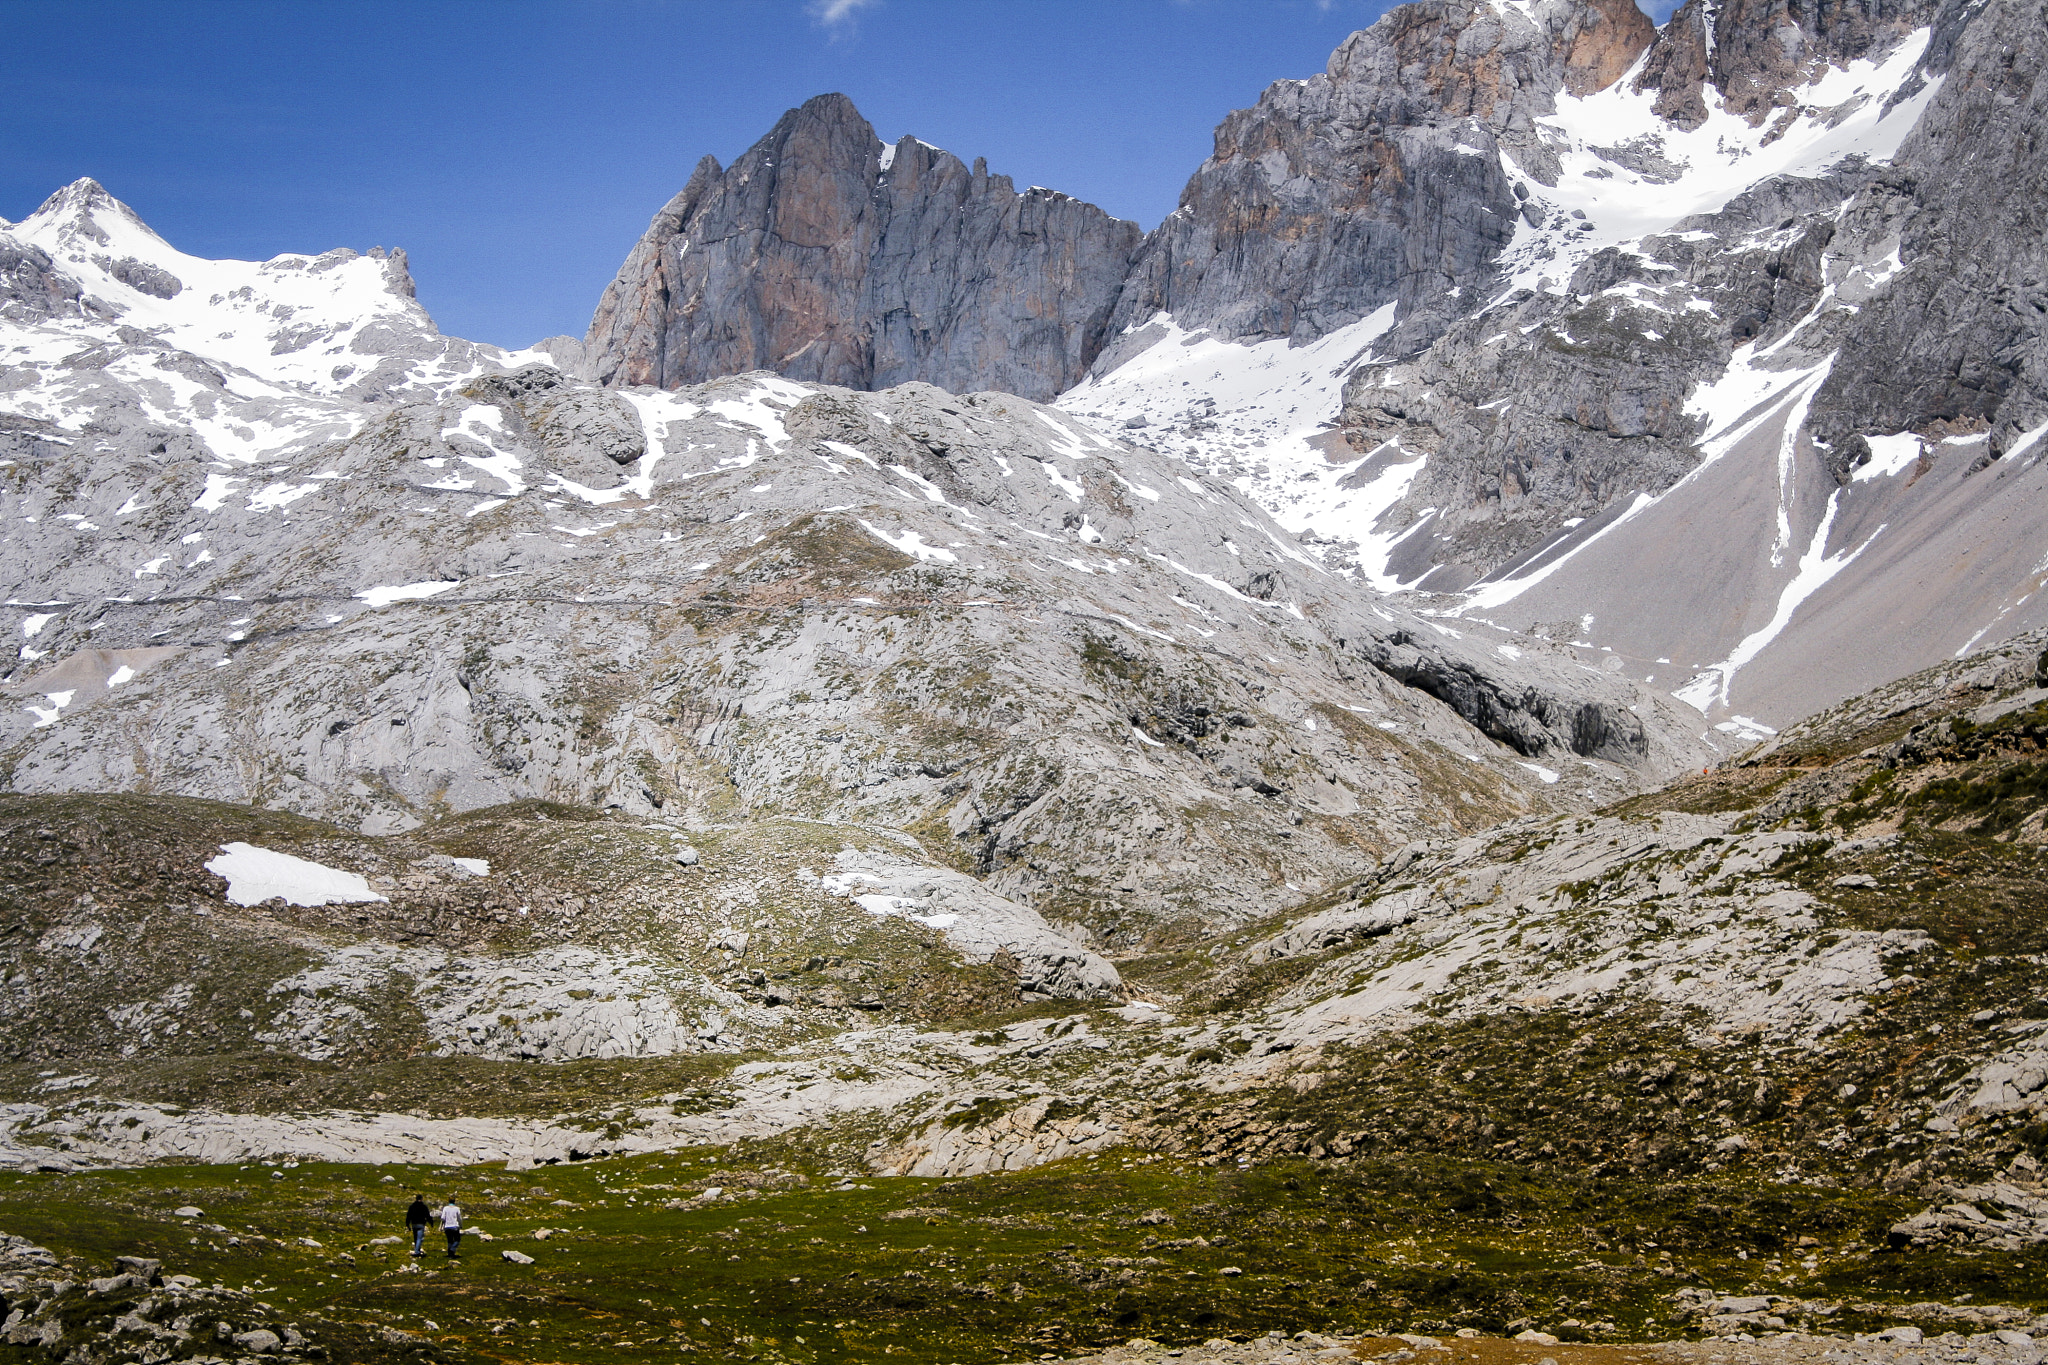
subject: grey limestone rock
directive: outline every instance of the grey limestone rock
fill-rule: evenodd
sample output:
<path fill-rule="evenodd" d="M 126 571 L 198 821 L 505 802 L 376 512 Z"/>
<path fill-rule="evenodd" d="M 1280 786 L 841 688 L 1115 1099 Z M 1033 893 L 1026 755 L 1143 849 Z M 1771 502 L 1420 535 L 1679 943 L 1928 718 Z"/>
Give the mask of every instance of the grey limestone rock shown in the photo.
<path fill-rule="evenodd" d="M 600 302 L 587 337 L 589 371 L 606 383 L 673 387 L 754 369 L 868 390 L 921 380 L 953 389 L 998 388 L 1043 400 L 1078 380 L 1094 359 L 1140 229 L 1068 196 L 1035 187 L 1019 195 L 1010 180 L 908 137 L 886 149 L 845 95 L 821 95 L 788 114 L 728 170 L 705 157 L 682 192 L 657 215 Z"/>
<path fill-rule="evenodd" d="M 1456 591 L 1483 577 L 1538 565 L 1568 518 L 1595 519 L 1633 493 L 1660 493 L 1695 468 L 1699 422 L 1686 403 L 1697 386 L 1720 376 L 1740 343 L 1774 344 L 1807 319 L 1834 277 L 1849 273 L 1837 241 L 1836 211 L 1876 176 L 1868 167 L 1849 166 L 1825 178 L 1765 181 L 1715 213 L 1684 220 L 1670 232 L 1591 256 L 1557 293 L 1521 291 L 1481 316 L 1456 321 L 1430 348 L 1413 357 L 1361 365 L 1347 382 L 1341 421 L 1354 450 L 1420 453 L 1430 457 L 1394 514 L 1403 523 L 1436 508 L 1432 534 L 1405 542 L 1396 564 L 1402 578 L 1432 591 Z M 1529 337 L 1524 346 L 1498 346 L 1501 335 Z"/>
<path fill-rule="evenodd" d="M 1766 179 L 1664 232 L 1585 258 L 1560 288 L 1522 292 L 1450 327 L 1423 353 L 1363 364 L 1347 383 L 1342 423 L 1357 453 L 1428 459 L 1387 522 L 1407 527 L 1430 515 L 1429 533 L 1404 540 L 1392 566 L 1403 580 L 1443 592 L 1533 571 L 1588 541 L 1637 495 L 1658 495 L 1698 468 L 1703 419 L 1693 402 L 1746 345 L 1758 371 L 1827 367 L 1790 441 L 1806 441 L 1829 484 L 1846 486 L 1871 457 L 1871 439 L 1904 431 L 1920 437 L 1924 474 L 1945 440 L 1971 442 L 1954 473 L 1963 478 L 1995 465 L 2046 417 L 2042 236 L 2035 223 L 2045 169 L 2028 130 L 2041 123 L 2048 24 L 2025 8 L 1876 4 L 1788 17 L 1776 32 L 1752 6 L 1680 10 L 1647 58 L 1639 85 L 1689 63 L 1686 35 L 1711 18 L 1716 32 L 1688 95 L 1662 84 L 1658 109 L 1680 127 L 1704 117 L 1703 88 L 1762 125 L 1834 116 L 1802 106 L 1808 80 L 1834 64 L 1886 56 L 1917 26 L 1932 26 L 1924 56 L 1887 104 L 1933 91 L 1924 113 L 1885 166 L 1845 155 L 1819 173 Z M 1644 652 L 1709 656 L 1726 645 L 1667 643 Z M 1614 161 L 1641 170 L 1646 147 Z"/>
<path fill-rule="evenodd" d="M 564 462 L 588 464 L 593 455 L 620 465 L 631 465 L 643 456 L 648 444 L 638 416 L 630 404 L 615 395 L 570 382 L 562 372 L 543 365 L 531 365 L 511 373 L 486 376 L 464 391 L 470 396 L 505 408 L 533 435 L 543 449 Z"/>
<path fill-rule="evenodd" d="M 1790 92 L 1820 71 L 1880 52 L 1939 15 L 1953 17 L 1962 7 L 1939 0 L 1864 0 L 1836 6 L 1787 5 L 1771 0 L 1737 0 L 1733 3 L 1687 0 L 1659 32 L 1636 79 L 1635 89 L 1657 91 L 1656 113 L 1680 127 L 1695 127 L 1707 119 L 1706 89 L 1713 88 L 1727 110 L 1759 123 L 1798 102 Z"/>
<path fill-rule="evenodd" d="M 1491 808 L 1509 812 L 1574 802 L 1580 755 L 1631 784 L 1693 760 L 1687 724 L 1645 691 L 1561 664 L 1473 652 L 1325 570 L 1233 491 L 1067 416 L 999 392 L 959 396 L 914 382 L 873 395 L 753 374 L 677 391 L 601 390 L 534 365 L 361 417 L 355 435 L 309 442 L 264 469 L 226 474 L 168 443 L 121 458 L 60 443 L 5 492 L 12 599 L 7 620 L 21 641 L 0 733 L 15 790 L 109 789 L 145 783 L 306 810 L 373 832 L 407 828 L 434 812 L 536 797 L 699 819 L 717 802 L 928 830 L 997 897 L 1030 908 L 1082 949 L 1142 941 L 1174 914 L 1226 922 L 1266 911 L 1290 893 L 1237 847 L 1212 846 L 1209 815 L 1273 843 L 1297 884 L 1329 880 L 1364 843 L 1389 848 Z M 625 466 L 551 433 L 551 415 L 580 404 L 636 422 L 646 452 Z M 1049 958 L 1036 979 L 1083 991 L 1102 987 L 1085 954 Z M 1455 782 L 1418 776 L 1386 734 L 1419 751 L 1458 755 Z M 1572 782 L 1537 782 L 1525 758 L 1571 753 Z"/>
<path fill-rule="evenodd" d="M 1535 131 L 1531 117 L 1548 112 L 1557 92 L 1590 93 L 1617 81 L 1653 39 L 1654 27 L 1628 0 L 1485 7 L 1431 1 L 1401 6 L 1339 46 L 1322 75 L 1270 86 L 1254 108 L 1231 114 L 1217 129 L 1214 151 L 1183 191 L 1180 208 L 1148 238 L 1117 303 L 1114 323 L 1122 331 L 1168 311 L 1183 328 L 1207 328 L 1224 337 L 1308 340 L 1395 303 L 1400 330 L 1380 347 L 1396 355 L 1426 343 L 1478 295 L 1520 211 L 1500 154 L 1505 151 L 1540 181 L 1554 180 L 1553 157 Z"/>
<path fill-rule="evenodd" d="M 48 253 L 37 246 L 0 239 L 0 315 L 12 321 L 28 321 L 70 311 L 78 307 L 82 290 L 78 285 L 57 271 Z"/>
<path fill-rule="evenodd" d="M 2048 258 L 2041 226 L 2041 206 L 2048 195 L 2048 158 L 2040 150 L 2038 131 L 2048 119 L 2048 21 L 2033 7 L 1995 2 L 1984 6 L 1945 5 L 1923 70 L 1942 85 L 1890 168 L 1853 202 L 1843 220 L 1843 235 L 1895 250 L 1902 269 L 1853 313 L 1836 318 L 1825 339 L 1842 357 L 1812 404 L 1815 433 L 1839 442 L 1863 433 L 1922 431 L 1934 437 L 1989 427 L 1992 458 L 2048 415 Z"/>

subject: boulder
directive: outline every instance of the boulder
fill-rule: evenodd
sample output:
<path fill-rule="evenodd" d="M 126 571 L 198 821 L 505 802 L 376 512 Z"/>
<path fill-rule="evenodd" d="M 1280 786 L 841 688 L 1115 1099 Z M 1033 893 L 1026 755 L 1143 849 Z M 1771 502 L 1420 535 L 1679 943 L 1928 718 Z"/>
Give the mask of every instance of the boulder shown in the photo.
<path fill-rule="evenodd" d="M 125 1255 L 114 1258 L 114 1264 L 117 1270 L 122 1271 L 134 1276 L 143 1283 L 154 1285 L 162 1282 L 160 1259 Z"/>

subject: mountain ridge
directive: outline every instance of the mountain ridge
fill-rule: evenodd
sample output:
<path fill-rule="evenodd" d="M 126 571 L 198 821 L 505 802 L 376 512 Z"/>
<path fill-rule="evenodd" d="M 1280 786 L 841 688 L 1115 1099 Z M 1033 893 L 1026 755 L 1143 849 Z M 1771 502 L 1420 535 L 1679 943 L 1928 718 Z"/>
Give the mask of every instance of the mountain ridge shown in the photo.
<path fill-rule="evenodd" d="M 1685 6 L 1656 30 L 1630 4 L 1404 5 L 1346 41 L 1315 78 L 1277 83 L 1225 122 L 1173 215 L 1129 249 L 1097 253 L 1092 296 L 1068 295 L 1063 355 L 1094 358 L 1079 382 L 1036 363 L 1024 386 L 1240 484 L 1333 566 L 1462 618 L 1585 645 L 1639 677 L 1699 699 L 1710 723 L 1779 725 L 1881 679 L 1872 671 L 1832 681 L 1822 662 L 1820 602 L 1836 600 L 1917 664 L 2034 622 L 2028 512 L 2022 472 L 1963 489 L 1974 470 L 2014 452 L 2031 469 L 2041 328 L 2031 305 L 2031 209 L 2043 170 L 2024 131 L 2038 119 L 2039 16 L 1926 0 L 1783 15 L 1760 5 Z M 1662 579 L 1655 612 L 1629 601 L 1636 565 L 1660 562 L 1629 524 L 1657 521 L 1660 545 L 1718 521 L 1742 528 L 1739 556 L 1707 543 L 1685 552 L 1725 561 L 1734 593 Z M 1878 563 L 1894 563 L 1908 523 L 1919 560 L 1959 584 L 1917 622 L 1886 617 Z M 850 336 L 945 327 L 981 305 L 943 288 L 887 315 L 855 309 Z M 929 249 L 942 277 L 992 268 L 1030 286 L 1033 264 L 981 258 L 959 240 Z M 1891 452 L 1909 441 L 1947 462 L 1940 483 L 1904 494 Z M 1995 573 L 1965 567 L 1985 516 L 2003 520 Z M 2007 149 L 1996 192 L 1979 208 L 1979 145 Z M 629 268 L 606 295 L 661 313 Z M 1793 405 L 1745 427 L 1751 404 L 1775 396 Z M 860 174 L 895 195 L 858 135 Z M 1709 470 L 1740 434 L 1739 477 Z M 1762 478 L 1780 485 L 1774 508 L 1746 490 Z M 1877 526 L 1890 528 L 1882 556 L 1862 554 Z M 2000 34 L 2027 34 L 2008 62 Z"/>
<path fill-rule="evenodd" d="M 1882 1364 L 1913 1334 L 1971 1330 L 1927 1355 L 2030 1365 L 2048 1328 L 2048 954 L 2048 633 L 2037 624 L 2047 469 L 2030 409 L 2032 149 L 2018 141 L 1970 160 L 1969 128 L 2031 129 L 2038 18 L 2010 5 L 1690 6 L 1655 36 L 1621 4 L 1499 3 L 1401 9 L 1312 82 L 1272 86 L 1195 179 L 1206 205 L 1155 237 L 908 139 L 884 149 L 845 100 L 813 101 L 729 169 L 705 162 L 607 296 L 604 331 L 511 353 L 440 335 L 394 256 L 185 257 L 90 180 L 0 232 L 0 632 L 0 1224 L 6 1348 L 41 1357 L 649 1361 L 723 1352 L 774 1361 L 1197 1357 L 1260 1365 L 1357 1350 L 1510 1359 L 1686 1335 L 1703 1365 L 1756 1345 Z M 470 1210 L 468 1263 L 411 1264 L 375 1193 L 404 1179 Z M 998 364 L 1057 403 L 883 372 Z M 1186 315 L 1105 304 L 1146 250 Z M 1958 355 L 1946 417 L 1884 431 Z M 761 368 L 691 380 L 690 359 L 840 367 L 842 382 Z M 1910 337 L 1901 316 L 1948 319 L 1902 359 L 1857 336 Z M 2009 171 L 1964 224 L 1962 190 L 1986 160 Z M 1399 258 L 1349 262 L 1342 243 L 1370 236 Z M 989 353 L 1024 318 L 1034 347 Z"/>

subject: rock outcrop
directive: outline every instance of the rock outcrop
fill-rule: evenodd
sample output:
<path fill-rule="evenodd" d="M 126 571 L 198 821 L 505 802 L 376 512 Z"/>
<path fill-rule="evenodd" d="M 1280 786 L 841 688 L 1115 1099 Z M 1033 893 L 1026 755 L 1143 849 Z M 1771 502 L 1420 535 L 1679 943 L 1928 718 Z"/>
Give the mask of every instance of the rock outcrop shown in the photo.
<path fill-rule="evenodd" d="M 1432 1 L 1403 6 L 1340 45 L 1322 75 L 1272 85 L 1254 108 L 1233 113 L 1217 128 L 1214 152 L 1184 189 L 1179 210 L 1149 237 L 1118 303 L 1115 320 L 1120 331 L 1167 311 L 1180 325 L 1231 338 L 1311 340 L 1394 303 L 1398 330 L 1384 345 L 1393 354 L 1429 341 L 1445 320 L 1477 302 L 1497 255 L 1515 232 L 1519 208 L 1503 152 L 1541 179 L 1555 179 L 1554 156 L 1535 133 L 1534 116 L 1549 113 L 1558 91 L 1587 95 L 1620 79 L 1656 33 L 1630 0 L 1482 7 Z"/>
<path fill-rule="evenodd" d="M 1900 268 L 1854 312 L 1835 317 L 1825 340 L 1841 358 L 1814 398 L 1812 428 L 1838 450 L 1859 436 L 1918 431 L 1934 439 L 1989 428 L 1987 454 L 1996 460 L 2048 414 L 2048 243 L 2043 206 L 2048 203 L 2048 159 L 2040 151 L 2040 131 L 2048 119 L 2048 24 L 2036 8 L 1995 2 L 1980 9 L 1947 7 L 1931 42 L 1923 78 L 1941 86 L 1889 170 L 1856 197 L 1843 216 L 1843 236 L 1882 261 L 1889 249 Z M 1837 476 L 1847 477 L 1846 460 L 1835 458 Z"/>
<path fill-rule="evenodd" d="M 1958 19 L 1960 7 L 1933 0 L 1869 0 L 1842 6 L 1785 5 L 1774 0 L 1737 0 L 1733 3 L 1687 0 L 1660 31 L 1634 83 L 1636 90 L 1656 90 L 1655 113 L 1680 128 L 1695 128 L 1708 119 L 1710 91 L 1724 110 L 1755 122 L 1779 116 L 1799 103 L 1794 91 L 1828 69 L 1880 53 L 1945 11 Z"/>
<path fill-rule="evenodd" d="M 910 137 L 886 147 L 845 96 L 832 93 L 793 110 L 728 170 L 705 157 L 682 192 L 658 214 L 599 304 L 587 341 L 593 371 L 603 382 L 674 387 L 761 368 L 804 380 L 872 390 L 915 380 L 958 391 L 993 388 L 1043 400 L 1076 382 L 1095 358 L 1140 230 L 1085 203 L 1037 186 L 1018 194 L 1010 180 Z"/>

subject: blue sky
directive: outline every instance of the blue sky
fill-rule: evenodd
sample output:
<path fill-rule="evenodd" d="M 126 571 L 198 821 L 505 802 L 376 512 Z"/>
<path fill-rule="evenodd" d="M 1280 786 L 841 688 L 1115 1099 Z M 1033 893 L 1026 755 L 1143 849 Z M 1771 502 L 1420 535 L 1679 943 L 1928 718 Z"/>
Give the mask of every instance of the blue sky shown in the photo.
<path fill-rule="evenodd" d="M 1028 184 L 1051 185 L 1151 227 L 1174 206 L 1183 182 L 1208 151 L 1213 125 L 1274 80 L 1318 72 L 1334 45 L 1389 7 L 1380 0 L 414 0 L 286 3 L 282 0 L 11 0 L 0 77 L 10 95 L 0 145 L 0 217 L 20 219 L 64 182 L 93 175 L 177 247 L 197 255 L 262 259 L 284 252 L 381 245 L 407 248 L 421 299 L 447 333 L 510 346 L 585 328 L 597 297 L 648 220 L 707 151 L 729 164 L 788 108 L 822 91 L 845 91 L 887 140 L 909 132 Z"/>

